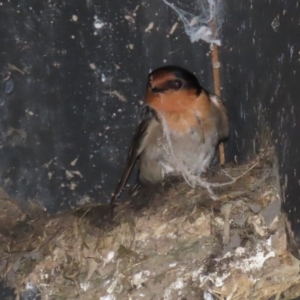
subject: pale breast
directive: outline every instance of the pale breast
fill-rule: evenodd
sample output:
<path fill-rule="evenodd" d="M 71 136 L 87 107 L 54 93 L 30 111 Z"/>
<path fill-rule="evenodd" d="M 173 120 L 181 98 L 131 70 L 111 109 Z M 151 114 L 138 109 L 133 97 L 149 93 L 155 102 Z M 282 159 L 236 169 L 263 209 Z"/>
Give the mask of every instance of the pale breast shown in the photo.
<path fill-rule="evenodd" d="M 165 132 L 162 125 L 157 122 L 147 137 L 147 143 L 140 157 L 140 179 L 143 181 L 147 181 L 154 182 L 162 180 L 166 174 L 172 174 L 189 173 L 195 175 L 201 174 L 208 166 L 214 154 L 216 144 L 218 139 L 216 129 L 213 133 L 205 134 L 202 129 L 200 124 L 194 127 L 187 133 L 182 135 L 172 132 Z"/>
<path fill-rule="evenodd" d="M 176 136 L 176 134 L 170 134 L 170 139 L 166 153 L 164 156 L 164 164 L 170 163 L 169 164 L 175 171 L 180 172 L 188 172 L 194 175 L 200 174 L 207 169 L 212 158 L 214 154 L 215 148 L 217 141 L 217 136 L 216 132 L 212 134 L 207 135 L 203 131 L 200 126 L 198 126 L 190 130 L 190 132 L 182 136 Z"/>

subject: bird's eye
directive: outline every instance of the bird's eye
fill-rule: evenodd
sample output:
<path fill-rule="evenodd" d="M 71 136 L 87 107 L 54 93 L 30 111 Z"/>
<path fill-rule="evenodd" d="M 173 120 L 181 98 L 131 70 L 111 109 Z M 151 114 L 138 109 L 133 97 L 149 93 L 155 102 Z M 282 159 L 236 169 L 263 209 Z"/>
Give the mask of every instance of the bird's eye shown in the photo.
<path fill-rule="evenodd" d="M 173 80 L 171 83 L 172 88 L 177 89 L 178 89 L 182 86 L 182 82 L 179 80 Z"/>

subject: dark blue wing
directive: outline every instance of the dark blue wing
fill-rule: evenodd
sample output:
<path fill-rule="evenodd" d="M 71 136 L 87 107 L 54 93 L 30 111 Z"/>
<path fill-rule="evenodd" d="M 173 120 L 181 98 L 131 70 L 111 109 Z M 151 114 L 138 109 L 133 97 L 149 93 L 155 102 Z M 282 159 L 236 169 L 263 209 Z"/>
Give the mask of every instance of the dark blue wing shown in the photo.
<path fill-rule="evenodd" d="M 141 113 L 141 120 L 138 126 L 132 141 L 130 150 L 129 151 L 127 159 L 126 167 L 124 171 L 120 181 L 110 203 L 112 211 L 116 202 L 120 196 L 126 184 L 136 162 L 140 154 L 140 148 L 146 135 L 149 124 L 154 118 L 157 118 L 156 114 L 154 110 L 148 106 L 143 106 Z"/>

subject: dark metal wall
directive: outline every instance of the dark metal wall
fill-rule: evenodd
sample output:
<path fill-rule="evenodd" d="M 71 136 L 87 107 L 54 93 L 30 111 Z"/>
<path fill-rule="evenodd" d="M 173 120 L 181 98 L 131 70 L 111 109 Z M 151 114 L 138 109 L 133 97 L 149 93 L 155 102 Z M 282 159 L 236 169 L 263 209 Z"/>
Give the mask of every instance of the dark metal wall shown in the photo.
<path fill-rule="evenodd" d="M 299 1 L 282 1 L 278 0 L 264 1 L 257 0 L 244 2 L 227 1 L 224 14 L 223 39 L 224 45 L 221 49 L 222 77 L 224 85 L 224 96 L 227 100 L 232 122 L 232 137 L 229 145 L 232 158 L 235 154 L 239 160 L 244 159 L 251 155 L 267 142 L 272 142 L 275 146 L 279 164 L 280 180 L 284 202 L 282 207 L 289 215 L 298 243 L 300 242 L 300 154 L 300 125 L 299 121 L 300 107 L 300 33 L 299 18 L 300 12 Z"/>
<path fill-rule="evenodd" d="M 161 0 L 144 1 L 100 0 L 74 1 L 20 1 L 3 2 L 0 11 L 0 59 L 1 83 L 0 106 L 0 185 L 12 196 L 25 201 L 36 199 L 52 210 L 87 201 L 107 202 L 117 183 L 123 167 L 127 150 L 136 124 L 145 86 L 145 80 L 149 70 L 165 64 L 177 64 L 196 72 L 203 86 L 213 91 L 212 70 L 209 45 L 204 42 L 191 43 L 177 14 Z M 254 154 L 263 142 L 271 137 L 276 146 L 280 167 L 280 176 L 285 201 L 284 208 L 290 215 L 293 222 L 293 228 L 298 231 L 299 184 L 298 175 L 300 164 L 298 134 L 300 127 L 298 120 L 299 108 L 298 99 L 300 91 L 299 78 L 299 1 L 286 1 L 274 0 L 266 1 L 254 0 L 250 1 L 224 1 L 221 56 L 223 95 L 230 113 L 232 125 L 232 136 L 227 148 L 230 159 L 235 156 L 241 161 Z M 196 1 L 176 1 L 171 3 L 195 15 L 200 12 Z M 172 33 L 175 22 L 179 22 L 176 30 Z"/>
<path fill-rule="evenodd" d="M 3 2 L 0 11 L 1 42 L 0 47 L 1 76 L 0 127 L 0 184 L 11 196 L 25 200 L 36 199 L 41 202 L 49 209 L 56 210 L 71 204 L 88 201 L 107 202 L 117 183 L 124 165 L 127 151 L 138 117 L 145 86 L 145 81 L 149 70 L 165 64 L 178 64 L 196 72 L 206 88 L 210 88 L 211 78 L 210 60 L 207 56 L 209 45 L 203 42 L 192 44 L 184 32 L 182 24 L 179 24 L 174 34 L 169 34 L 175 22 L 180 22 L 174 12 L 160 0 L 146 2 L 114 0 L 82 1 L 25 1 Z M 196 6 L 192 2 L 184 8 L 192 10 Z"/>

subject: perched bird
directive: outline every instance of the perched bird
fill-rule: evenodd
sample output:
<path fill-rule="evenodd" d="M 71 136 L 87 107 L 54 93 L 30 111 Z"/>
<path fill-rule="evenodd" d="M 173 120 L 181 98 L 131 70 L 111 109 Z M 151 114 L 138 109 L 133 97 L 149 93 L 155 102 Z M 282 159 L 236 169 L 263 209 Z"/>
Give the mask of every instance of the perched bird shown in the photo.
<path fill-rule="evenodd" d="M 160 182 L 168 175 L 181 175 L 189 182 L 189 175 L 198 175 L 207 170 L 214 155 L 219 142 L 228 137 L 229 131 L 229 124 L 226 110 L 218 96 L 211 95 L 200 85 L 195 75 L 178 66 L 164 66 L 149 73 L 146 94 L 145 105 L 142 112 L 142 120 L 136 130 L 128 156 L 125 170 L 114 195 L 111 200 L 112 209 L 117 199 L 120 195 L 137 160 L 139 164 L 139 182 L 143 184 L 152 184 Z"/>

